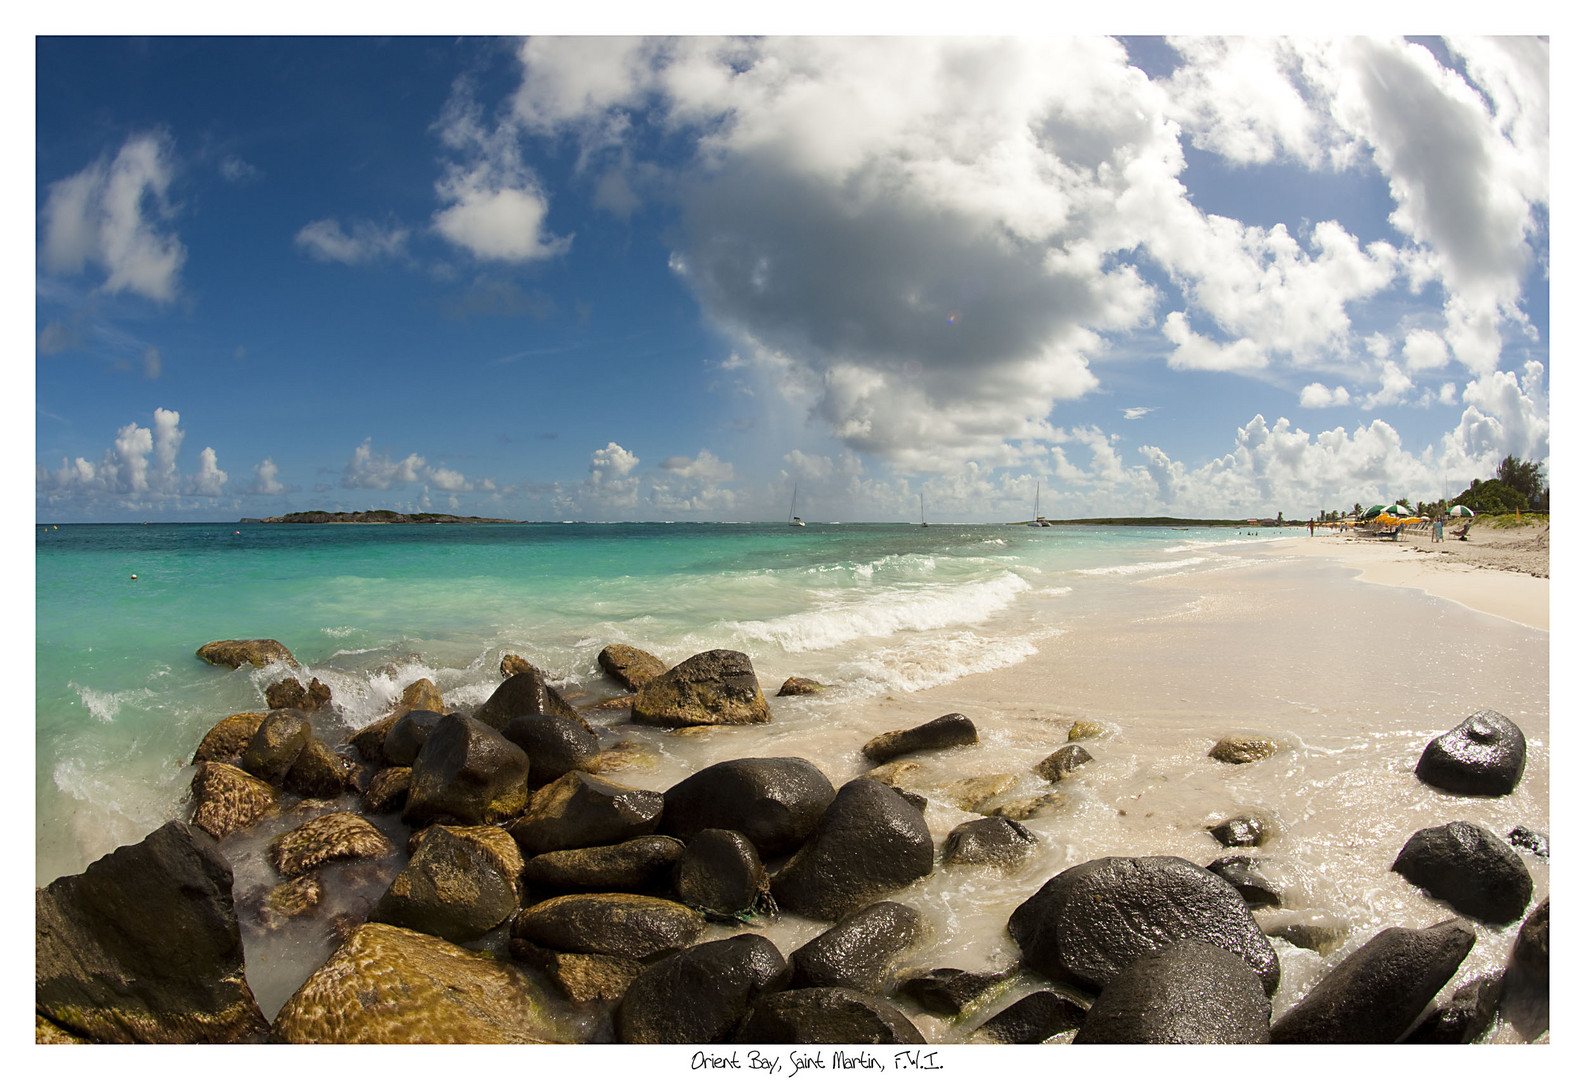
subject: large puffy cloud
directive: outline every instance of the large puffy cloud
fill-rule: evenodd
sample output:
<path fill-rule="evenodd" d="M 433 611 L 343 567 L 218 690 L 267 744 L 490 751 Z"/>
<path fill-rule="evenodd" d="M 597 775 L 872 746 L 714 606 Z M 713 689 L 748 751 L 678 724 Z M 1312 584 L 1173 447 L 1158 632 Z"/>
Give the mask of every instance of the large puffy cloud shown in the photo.
<path fill-rule="evenodd" d="M 356 447 L 343 470 L 341 484 L 343 488 L 382 490 L 409 484 L 420 483 L 450 492 L 467 492 L 479 487 L 494 487 L 486 481 L 469 481 L 461 472 L 441 466 L 430 466 L 422 456 L 414 452 L 395 460 L 385 451 L 374 451 L 371 436 Z M 264 478 L 261 465 L 260 482 Z"/>
<path fill-rule="evenodd" d="M 171 148 L 167 139 L 153 133 L 130 136 L 113 158 L 102 158 L 75 175 L 51 184 L 42 213 L 43 236 L 41 255 L 45 270 L 54 274 L 82 274 L 91 263 L 104 271 L 103 289 L 109 293 L 131 292 L 159 302 L 171 301 L 177 296 L 179 272 L 186 257 L 185 247 L 167 225 L 176 212 L 167 198 L 174 172 Z"/>
<path fill-rule="evenodd" d="M 151 426 L 128 423 L 119 429 L 112 444 L 96 463 L 82 457 L 63 459 L 58 470 L 36 464 L 35 475 L 36 496 L 49 507 L 85 512 L 105 505 L 140 511 L 178 506 L 182 496 L 218 497 L 224 494 L 229 475 L 219 467 L 216 451 L 207 445 L 199 452 L 197 471 L 185 476 L 179 470 L 178 457 L 185 434 L 177 411 L 156 408 Z"/>

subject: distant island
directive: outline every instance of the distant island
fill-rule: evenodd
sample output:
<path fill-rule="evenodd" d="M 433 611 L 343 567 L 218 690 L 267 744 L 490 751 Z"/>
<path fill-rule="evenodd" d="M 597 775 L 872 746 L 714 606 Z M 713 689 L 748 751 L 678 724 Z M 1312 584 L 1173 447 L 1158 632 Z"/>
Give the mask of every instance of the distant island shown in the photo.
<path fill-rule="evenodd" d="M 387 524 L 507 523 L 516 524 L 525 523 L 509 519 L 458 516 L 449 514 L 424 513 L 406 514 L 388 510 L 373 510 L 357 512 L 330 512 L 316 510 L 264 518 L 241 518 L 242 523 L 322 524 L 326 523 Z"/>

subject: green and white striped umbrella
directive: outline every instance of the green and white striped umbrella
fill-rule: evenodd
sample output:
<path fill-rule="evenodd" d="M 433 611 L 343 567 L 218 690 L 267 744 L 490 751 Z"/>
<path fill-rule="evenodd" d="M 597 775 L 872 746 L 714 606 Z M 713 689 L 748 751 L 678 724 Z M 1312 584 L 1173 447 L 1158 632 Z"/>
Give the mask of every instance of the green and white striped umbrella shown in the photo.
<path fill-rule="evenodd" d="M 1448 509 L 1447 516 L 1452 517 L 1472 517 L 1476 516 L 1474 511 L 1462 505 L 1454 505 Z"/>
<path fill-rule="evenodd" d="M 1413 510 L 1401 504 L 1392 504 L 1382 508 L 1379 512 L 1398 517 L 1405 517 L 1414 516 Z"/>

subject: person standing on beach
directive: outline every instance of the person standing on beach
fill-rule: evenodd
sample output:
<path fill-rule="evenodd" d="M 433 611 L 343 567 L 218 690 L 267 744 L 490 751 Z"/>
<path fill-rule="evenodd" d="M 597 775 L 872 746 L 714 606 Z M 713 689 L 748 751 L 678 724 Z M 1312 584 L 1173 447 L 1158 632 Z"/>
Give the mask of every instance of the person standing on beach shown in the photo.
<path fill-rule="evenodd" d="M 1310 536 L 1313 538 L 1315 531 L 1315 522 L 1313 518 L 1308 522 Z"/>
<path fill-rule="evenodd" d="M 1444 520 L 1442 516 L 1438 516 L 1434 519 L 1433 526 L 1433 541 L 1438 543 L 1443 541 Z"/>

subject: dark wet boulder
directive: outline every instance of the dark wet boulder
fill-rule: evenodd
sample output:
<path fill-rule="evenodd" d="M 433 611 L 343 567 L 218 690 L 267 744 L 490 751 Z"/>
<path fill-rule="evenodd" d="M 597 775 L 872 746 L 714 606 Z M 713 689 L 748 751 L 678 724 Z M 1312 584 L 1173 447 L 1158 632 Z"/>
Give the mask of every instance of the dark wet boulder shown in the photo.
<path fill-rule="evenodd" d="M 886 732 L 870 740 L 863 748 L 862 753 L 870 761 L 881 764 L 908 753 L 938 750 L 978 743 L 977 732 L 972 721 L 962 714 L 950 713 L 913 728 Z"/>
<path fill-rule="evenodd" d="M 251 774 L 275 786 L 281 786 L 297 757 L 312 735 L 311 725 L 306 715 L 299 710 L 276 710 L 267 714 L 242 754 L 239 763 L 240 767 Z"/>
<path fill-rule="evenodd" d="M 1244 847 L 1259 846 L 1267 839 L 1268 825 L 1256 815 L 1238 815 L 1207 829 L 1224 847 Z"/>
<path fill-rule="evenodd" d="M 228 716 L 216 724 L 202 739 L 192 759 L 195 765 L 210 761 L 222 762 L 238 766 L 241 756 L 268 715 L 261 712 L 245 712 Z"/>
<path fill-rule="evenodd" d="M 648 652 L 633 646 L 622 644 L 612 644 L 601 650 L 597 657 L 597 663 L 603 671 L 626 690 L 635 691 L 667 671 L 665 663 Z"/>
<path fill-rule="evenodd" d="M 431 680 L 424 677 L 406 686 L 398 699 L 381 719 L 357 731 L 350 739 L 351 745 L 367 760 L 375 765 L 390 764 L 384 757 L 384 741 L 392 726 L 411 710 L 422 710 L 443 715 L 447 711 L 441 695 Z"/>
<path fill-rule="evenodd" d="M 910 1020 L 883 998 L 841 987 L 817 987 L 775 992 L 762 997 L 742 1026 L 736 1040 L 743 1043 L 823 1045 L 832 1044 L 874 1045 L 879 1044 L 922 1044 L 926 1041 Z"/>
<path fill-rule="evenodd" d="M 707 1044 L 727 1041 L 760 997 L 786 985 L 789 973 L 788 964 L 774 944 L 756 934 L 746 934 L 696 945 L 657 962 L 634 979 L 614 1016 L 617 1040 L 629 1044 Z"/>
<path fill-rule="evenodd" d="M 974 1031 L 975 1040 L 1007 1045 L 1041 1043 L 1058 1034 L 1078 1028 L 1084 1021 L 1088 1009 L 1084 1003 L 1072 997 L 1049 990 L 1041 990 L 1027 995 L 998 1013 Z"/>
<path fill-rule="evenodd" d="M 1039 840 L 1034 833 L 1016 820 L 994 816 L 967 821 L 953 828 L 943 843 L 942 860 L 946 864 L 986 865 L 1006 868 L 1018 866 L 1032 853 Z"/>
<path fill-rule="evenodd" d="M 316 678 L 311 678 L 307 688 L 296 678 L 290 676 L 267 687 L 265 691 L 265 700 L 269 709 L 291 708 L 307 711 L 315 711 L 330 705 L 331 695 L 330 688 Z"/>
<path fill-rule="evenodd" d="M 636 788 L 576 770 L 534 793 L 524 814 L 509 826 L 511 834 L 525 852 L 536 854 L 565 849 L 609 845 L 654 832 L 662 810 L 663 797 L 660 793 Z"/>
<path fill-rule="evenodd" d="M 547 680 L 544 674 L 535 667 L 527 671 L 513 675 L 504 681 L 474 714 L 477 721 L 499 731 L 514 717 L 529 715 L 549 715 L 558 716 L 583 724 L 583 720 L 577 711 Z"/>
<path fill-rule="evenodd" d="M 836 791 L 818 767 L 800 757 L 734 759 L 711 765 L 682 780 L 664 793 L 664 812 L 656 831 L 687 840 L 706 828 L 733 829 L 747 835 L 763 858 L 770 858 L 794 850 L 808 837 L 833 799 Z"/>
<path fill-rule="evenodd" d="M 1417 1044 L 1466 1044 L 1475 1042 L 1490 1028 L 1495 1018 L 1502 992 L 1502 979 L 1500 975 L 1493 974 L 1479 977 L 1459 987 L 1448 1002 L 1424 1018 L 1402 1041 Z"/>
<path fill-rule="evenodd" d="M 261 819 L 276 806 L 276 790 L 269 784 L 236 767 L 220 762 L 206 761 L 198 766 L 191 784 L 195 805 L 191 822 L 216 839 L 220 839 Z"/>
<path fill-rule="evenodd" d="M 1069 743 L 1059 749 L 1036 765 L 1034 771 L 1036 775 L 1050 782 L 1059 782 L 1065 779 L 1082 765 L 1093 760 L 1093 756 L 1081 745 L 1076 743 Z"/>
<path fill-rule="evenodd" d="M 411 766 L 430 735 L 446 718 L 447 714 L 425 709 L 410 709 L 395 719 L 387 731 L 381 747 L 380 760 L 390 765 L 401 766 Z M 464 716 L 459 713 L 449 715 Z"/>
<path fill-rule="evenodd" d="M 1185 1044 L 1248 1044 L 1269 1042 L 1271 1004 L 1258 976 L 1241 957 L 1201 941 L 1181 940 L 1141 956 L 1107 983 L 1091 1006 L 1075 1037 L 1074 1043 Z"/>
<path fill-rule="evenodd" d="M 524 864 L 524 879 L 544 890 L 568 892 L 612 892 L 645 893 L 669 890 L 674 868 L 686 848 L 682 842 L 670 836 L 644 835 L 617 844 L 553 851 L 531 857 Z"/>
<path fill-rule="evenodd" d="M 76 1035 L 102 1042 L 179 1043 L 256 1041 L 268 1027 L 247 983 L 240 929 L 232 902 L 233 870 L 211 835 L 179 822 L 169 822 L 138 843 L 118 848 L 90 865 L 82 874 L 62 877 L 35 891 L 35 1003 L 37 1013 Z"/>
<path fill-rule="evenodd" d="M 843 785 L 823 814 L 810 837 L 772 880 L 773 896 L 782 907 L 797 914 L 831 920 L 839 919 L 929 874 L 934 864 L 934 847 L 922 814 L 894 789 L 862 777 Z"/>
<path fill-rule="evenodd" d="M 1538 832 L 1521 825 L 1510 830 L 1507 838 L 1509 843 L 1516 848 L 1527 850 L 1544 860 L 1549 859 L 1549 839 L 1546 833 Z"/>
<path fill-rule="evenodd" d="M 272 1038 L 287 1043 L 373 1044 L 482 1044 L 566 1042 L 569 1034 L 560 1030 L 547 997 L 516 964 L 457 947 L 444 939 L 372 921 L 356 928 L 350 936 L 282 1007 L 273 1025 Z"/>
<path fill-rule="evenodd" d="M 1226 855 L 1215 860 L 1206 867 L 1209 871 L 1225 879 L 1237 889 L 1251 909 L 1266 907 L 1280 907 L 1282 902 L 1281 891 L 1262 874 L 1258 860 L 1248 855 Z"/>
<path fill-rule="evenodd" d="M 1474 928 L 1465 920 L 1453 919 L 1422 929 L 1395 927 L 1382 931 L 1339 963 L 1303 999 L 1272 1025 L 1271 1040 L 1278 1043 L 1391 1043 L 1402 1037 L 1463 961 L 1475 942 Z"/>
<path fill-rule="evenodd" d="M 401 817 L 411 825 L 438 822 L 465 824 L 493 824 L 517 814 L 527 802 L 527 758 L 523 751 L 488 726 L 451 713 L 431 733 L 413 764 L 409 792 Z"/>
<path fill-rule="evenodd" d="M 1531 978 L 1543 982 L 1549 982 L 1549 897 L 1538 904 L 1525 921 L 1516 937 L 1512 952 L 1511 967 Z"/>
<path fill-rule="evenodd" d="M 401 926 L 460 944 L 475 940 L 513 915 L 520 900 L 517 882 L 523 861 L 505 830 L 493 827 L 454 828 L 435 826 L 424 830 L 421 842 L 371 911 L 369 920 Z"/>
<path fill-rule="evenodd" d="M 1482 710 L 1427 744 L 1416 767 L 1416 776 L 1425 783 L 1454 794 L 1467 795 L 1502 796 L 1512 792 L 1522 776 L 1526 759 L 1526 743 L 1522 731 L 1504 716 L 1491 710 Z"/>
<path fill-rule="evenodd" d="M 375 815 L 400 812 L 405 805 L 411 782 L 412 768 L 392 766 L 381 770 L 370 779 L 360 802 L 361 809 L 366 813 Z"/>
<path fill-rule="evenodd" d="M 340 754 L 319 738 L 310 736 L 294 760 L 282 784 L 286 791 L 309 798 L 330 798 L 344 793 L 358 791 L 360 769 L 356 762 Z"/>
<path fill-rule="evenodd" d="M 885 990 L 899 959 L 922 941 L 926 932 L 925 920 L 915 908 L 889 901 L 880 901 L 848 916 L 792 953 L 789 959 L 793 969 L 791 987 L 836 986 L 877 994 Z"/>
<path fill-rule="evenodd" d="M 667 952 L 693 944 L 704 932 L 707 923 L 701 914 L 675 901 L 633 894 L 591 893 L 551 898 L 518 912 L 512 922 L 509 936 L 557 951 L 605 954 L 648 961 Z"/>
<path fill-rule="evenodd" d="M 769 722 L 770 713 L 750 660 L 743 652 L 721 649 L 697 654 L 644 684 L 637 692 L 631 716 L 634 722 L 666 727 L 679 727 L 722 724 L 735 725 Z"/>
<path fill-rule="evenodd" d="M 898 988 L 899 994 L 912 1000 L 927 1011 L 939 1016 L 952 1017 L 958 1016 L 974 1002 L 999 990 L 1016 974 L 1016 965 L 1003 970 L 990 972 L 972 972 L 956 968 L 937 968 L 903 979 Z"/>
<path fill-rule="evenodd" d="M 339 811 L 319 816 L 273 838 L 266 849 L 272 866 L 285 878 L 297 877 L 331 861 L 387 856 L 396 849 L 380 830 L 356 813 Z"/>
<path fill-rule="evenodd" d="M 1278 752 L 1279 744 L 1271 738 L 1255 736 L 1227 736 L 1218 741 L 1209 752 L 1208 756 L 1223 763 L 1236 765 L 1249 763 L 1269 757 Z"/>
<path fill-rule="evenodd" d="M 777 693 L 777 697 L 799 696 L 817 693 L 824 689 L 823 685 L 810 678 L 793 676 L 786 678 Z"/>
<path fill-rule="evenodd" d="M 1275 991 L 1280 976 L 1277 956 L 1237 890 L 1224 879 L 1184 859 L 1172 856 L 1102 858 L 1074 866 L 1054 877 L 1015 910 L 1007 925 L 1030 967 L 1055 980 L 1070 982 L 1083 989 L 1098 990 L 1145 953 L 1181 940 L 1203 941 L 1239 956 L 1257 973 L 1268 995 Z"/>
<path fill-rule="evenodd" d="M 1421 830 L 1410 837 L 1391 867 L 1395 872 L 1464 915 L 1492 923 L 1507 924 L 1522 917 L 1532 895 L 1533 883 L 1527 868 L 1513 849 L 1487 830 L 1468 822 L 1459 821 Z"/>
<path fill-rule="evenodd" d="M 690 840 L 675 867 L 675 888 L 678 899 L 713 916 L 727 917 L 740 915 L 765 906 L 769 899 L 769 879 L 754 846 L 743 834 L 733 830 L 712 829 L 701 831 Z"/>
<path fill-rule="evenodd" d="M 208 663 L 235 669 L 247 664 L 256 668 L 265 667 L 272 663 L 280 662 L 297 667 L 296 660 L 284 645 L 273 639 L 224 639 L 207 643 L 196 650 L 196 655 Z"/>
<path fill-rule="evenodd" d="M 511 718 L 501 729 L 502 735 L 525 752 L 529 761 L 528 784 L 533 788 L 541 787 L 575 770 L 588 771 L 600 751 L 599 739 L 583 722 L 553 715 L 527 715 Z"/>

